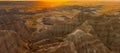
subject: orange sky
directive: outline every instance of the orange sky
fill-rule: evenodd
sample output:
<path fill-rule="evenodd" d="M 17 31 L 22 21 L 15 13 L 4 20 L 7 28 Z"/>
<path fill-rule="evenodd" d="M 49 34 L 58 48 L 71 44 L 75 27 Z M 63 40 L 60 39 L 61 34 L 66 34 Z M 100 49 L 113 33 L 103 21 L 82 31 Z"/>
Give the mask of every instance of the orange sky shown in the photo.
<path fill-rule="evenodd" d="M 119 4 L 118 3 L 120 4 L 120 0 L 113 0 L 115 1 L 109 0 L 110 1 L 106 0 L 92 0 L 94 1 L 90 0 L 84 0 L 83 2 L 83 0 L 40 0 L 40 2 L 37 2 L 37 4 L 42 6 L 51 7 L 62 5 L 98 5 L 102 3 L 102 4 L 104 3 L 117 4 L 115 3 Z M 42 1 L 42 5 L 41 2 L 41 1 Z"/>
<path fill-rule="evenodd" d="M 63 5 L 77 5 L 88 6 L 92 6 L 101 5 L 101 4 L 106 6 L 103 7 L 103 11 L 102 9 L 100 13 L 102 13 L 106 12 L 110 13 L 114 10 L 119 10 L 120 8 L 120 0 L 119 1 L 117 0 L 112 1 L 112 0 L 107 1 L 107 0 L 106 1 L 100 0 L 95 1 L 95 0 L 94 1 L 90 1 L 90 0 L 86 2 L 86 0 L 82 1 L 78 0 L 80 1 L 75 0 L 77 1 L 73 0 L 75 1 L 71 0 L 73 1 L 67 0 L 46 0 L 42 1 L 40 0 L 40 2 L 37 2 L 38 6 L 36 4 L 37 8 L 33 7 L 34 8 L 36 9 L 39 8 L 37 9 L 42 8 L 46 8 L 58 6 Z M 115 2 L 116 1 L 118 2 Z"/>
<path fill-rule="evenodd" d="M 0 0 L 1 1 L 66 1 L 64 0 Z M 67 0 L 70 1 L 120 1 L 120 0 Z"/>
<path fill-rule="evenodd" d="M 95 5 L 99 5 L 103 4 L 106 6 L 102 7 L 105 9 L 100 12 L 105 12 L 105 11 L 109 12 L 115 9 L 116 10 L 120 9 L 120 0 L 0 0 L 1 1 L 39 1 L 35 3 L 38 5 L 32 6 L 32 9 L 40 9 L 53 7 L 63 5 L 81 5 L 86 6 L 91 5 L 89 6 Z M 119 5 L 118 6 L 118 4 L 119 4 Z"/>

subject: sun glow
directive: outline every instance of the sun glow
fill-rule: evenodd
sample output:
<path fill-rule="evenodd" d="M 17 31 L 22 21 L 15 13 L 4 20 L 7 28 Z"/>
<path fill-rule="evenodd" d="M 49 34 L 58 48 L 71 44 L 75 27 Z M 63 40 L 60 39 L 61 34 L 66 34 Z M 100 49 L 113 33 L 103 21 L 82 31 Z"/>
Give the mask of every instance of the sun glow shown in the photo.
<path fill-rule="evenodd" d="M 71 1 L 69 0 L 43 0 L 41 1 L 53 2 L 62 2 Z"/>
<path fill-rule="evenodd" d="M 72 1 L 74 0 L 38 0 L 40 1 L 36 3 L 38 4 L 32 7 L 34 9 L 41 9 L 54 7 L 64 5 L 74 5 L 87 6 L 91 6 L 104 5 L 103 8 L 103 10 L 99 12 L 102 13 L 103 13 L 107 11 L 107 12 L 111 12 L 115 9 L 116 10 L 120 9 L 119 5 L 120 5 L 119 3 L 120 3 L 120 2 L 116 2 L 114 1 L 115 2 L 111 1 L 107 2 L 109 1 L 99 1 L 101 0 L 95 1 L 87 1 L 83 0 L 85 1 L 78 0 L 80 1 L 76 0 Z M 117 1 L 118 0 L 116 0 L 116 1 Z"/>
<path fill-rule="evenodd" d="M 52 7 L 62 5 L 70 0 L 44 0 L 42 1 L 40 0 L 40 2 L 38 2 L 38 5 L 40 5 L 44 7 Z M 41 2 L 42 2 L 42 3 L 41 4 Z"/>

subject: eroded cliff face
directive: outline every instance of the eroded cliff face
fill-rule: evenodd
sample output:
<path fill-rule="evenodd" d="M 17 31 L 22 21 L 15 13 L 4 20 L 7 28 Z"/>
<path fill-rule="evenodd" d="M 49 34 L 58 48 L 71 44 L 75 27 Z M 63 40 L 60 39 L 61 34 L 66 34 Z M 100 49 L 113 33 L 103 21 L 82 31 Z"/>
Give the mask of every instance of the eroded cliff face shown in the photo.
<path fill-rule="evenodd" d="M 118 15 L 109 15 L 105 14 L 101 15 L 96 15 L 98 14 L 91 12 L 93 11 L 88 8 L 89 7 L 69 6 L 67 8 L 65 7 L 60 9 L 58 8 L 52 9 L 50 10 L 60 11 L 64 11 L 64 14 L 68 10 L 76 9 L 75 12 L 77 12 L 76 15 L 73 16 L 73 18 L 69 18 L 69 16 L 60 16 L 54 15 L 56 16 L 55 18 L 53 14 L 50 14 L 50 12 L 45 14 L 44 13 L 41 15 L 44 15 L 43 20 L 42 18 L 40 22 L 42 23 L 42 25 L 38 24 L 40 26 L 34 27 L 30 27 L 26 25 L 25 24 L 25 20 L 20 17 L 17 17 L 17 15 L 12 15 L 14 14 L 8 15 L 0 16 L 0 53 L 120 53 L 120 20 Z M 92 10 L 95 11 L 96 13 L 96 10 Z M 37 28 L 42 27 L 39 29 Z M 60 13 L 59 11 L 58 15 Z M 47 15 L 49 14 L 50 16 Z"/>
<path fill-rule="evenodd" d="M 0 52 L 3 53 L 28 53 L 29 51 L 27 43 L 23 41 L 19 35 L 15 32 L 10 30 L 0 30 Z"/>

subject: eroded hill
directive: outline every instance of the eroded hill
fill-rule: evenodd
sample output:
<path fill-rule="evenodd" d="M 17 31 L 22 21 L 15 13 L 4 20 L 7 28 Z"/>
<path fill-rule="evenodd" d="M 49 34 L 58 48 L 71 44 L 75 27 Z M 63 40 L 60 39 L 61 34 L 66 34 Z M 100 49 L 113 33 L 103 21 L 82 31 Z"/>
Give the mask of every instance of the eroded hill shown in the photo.
<path fill-rule="evenodd" d="M 22 12 L 18 10 L 21 8 L 14 8 L 7 11 L 6 9 L 1 10 L 0 15 L 0 53 L 120 53 L 120 15 L 119 17 L 120 13 L 118 8 L 114 13 L 110 14 L 107 13 L 99 14 L 103 8 L 104 7 L 100 5 L 98 6 L 80 6 L 76 5 L 70 6 L 64 5 L 66 6 L 61 6 L 48 9 L 39 10 L 34 12 Z"/>

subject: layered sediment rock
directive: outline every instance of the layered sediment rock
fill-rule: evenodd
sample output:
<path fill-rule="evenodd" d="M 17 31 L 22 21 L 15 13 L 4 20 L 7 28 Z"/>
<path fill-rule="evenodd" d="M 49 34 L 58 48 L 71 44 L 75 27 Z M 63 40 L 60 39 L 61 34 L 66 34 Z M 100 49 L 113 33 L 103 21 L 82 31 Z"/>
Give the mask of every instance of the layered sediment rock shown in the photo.
<path fill-rule="evenodd" d="M 18 34 L 16 32 L 8 30 L 0 30 L 0 53 L 25 53 L 29 52 L 29 50 L 27 44 L 23 41 L 22 40 Z"/>
<path fill-rule="evenodd" d="M 83 31 L 79 29 L 76 30 L 72 33 L 68 35 L 67 40 L 74 43 L 75 47 L 75 49 L 76 49 L 78 53 L 111 53 L 111 51 L 100 41 L 102 40 L 100 40 L 96 37 L 94 37 L 94 35 L 87 33 L 86 33 Z"/>
<path fill-rule="evenodd" d="M 0 30 L 12 30 L 18 33 L 17 34 L 19 34 L 23 40 L 26 40 L 27 41 L 30 38 L 30 34 L 32 31 L 30 31 L 30 29 L 28 27 L 25 26 L 24 21 L 21 19 L 16 17 L 16 16 L 10 16 L 9 14 L 8 16 L 2 16 L 0 17 Z M 10 16 L 10 17 L 9 16 Z"/>

